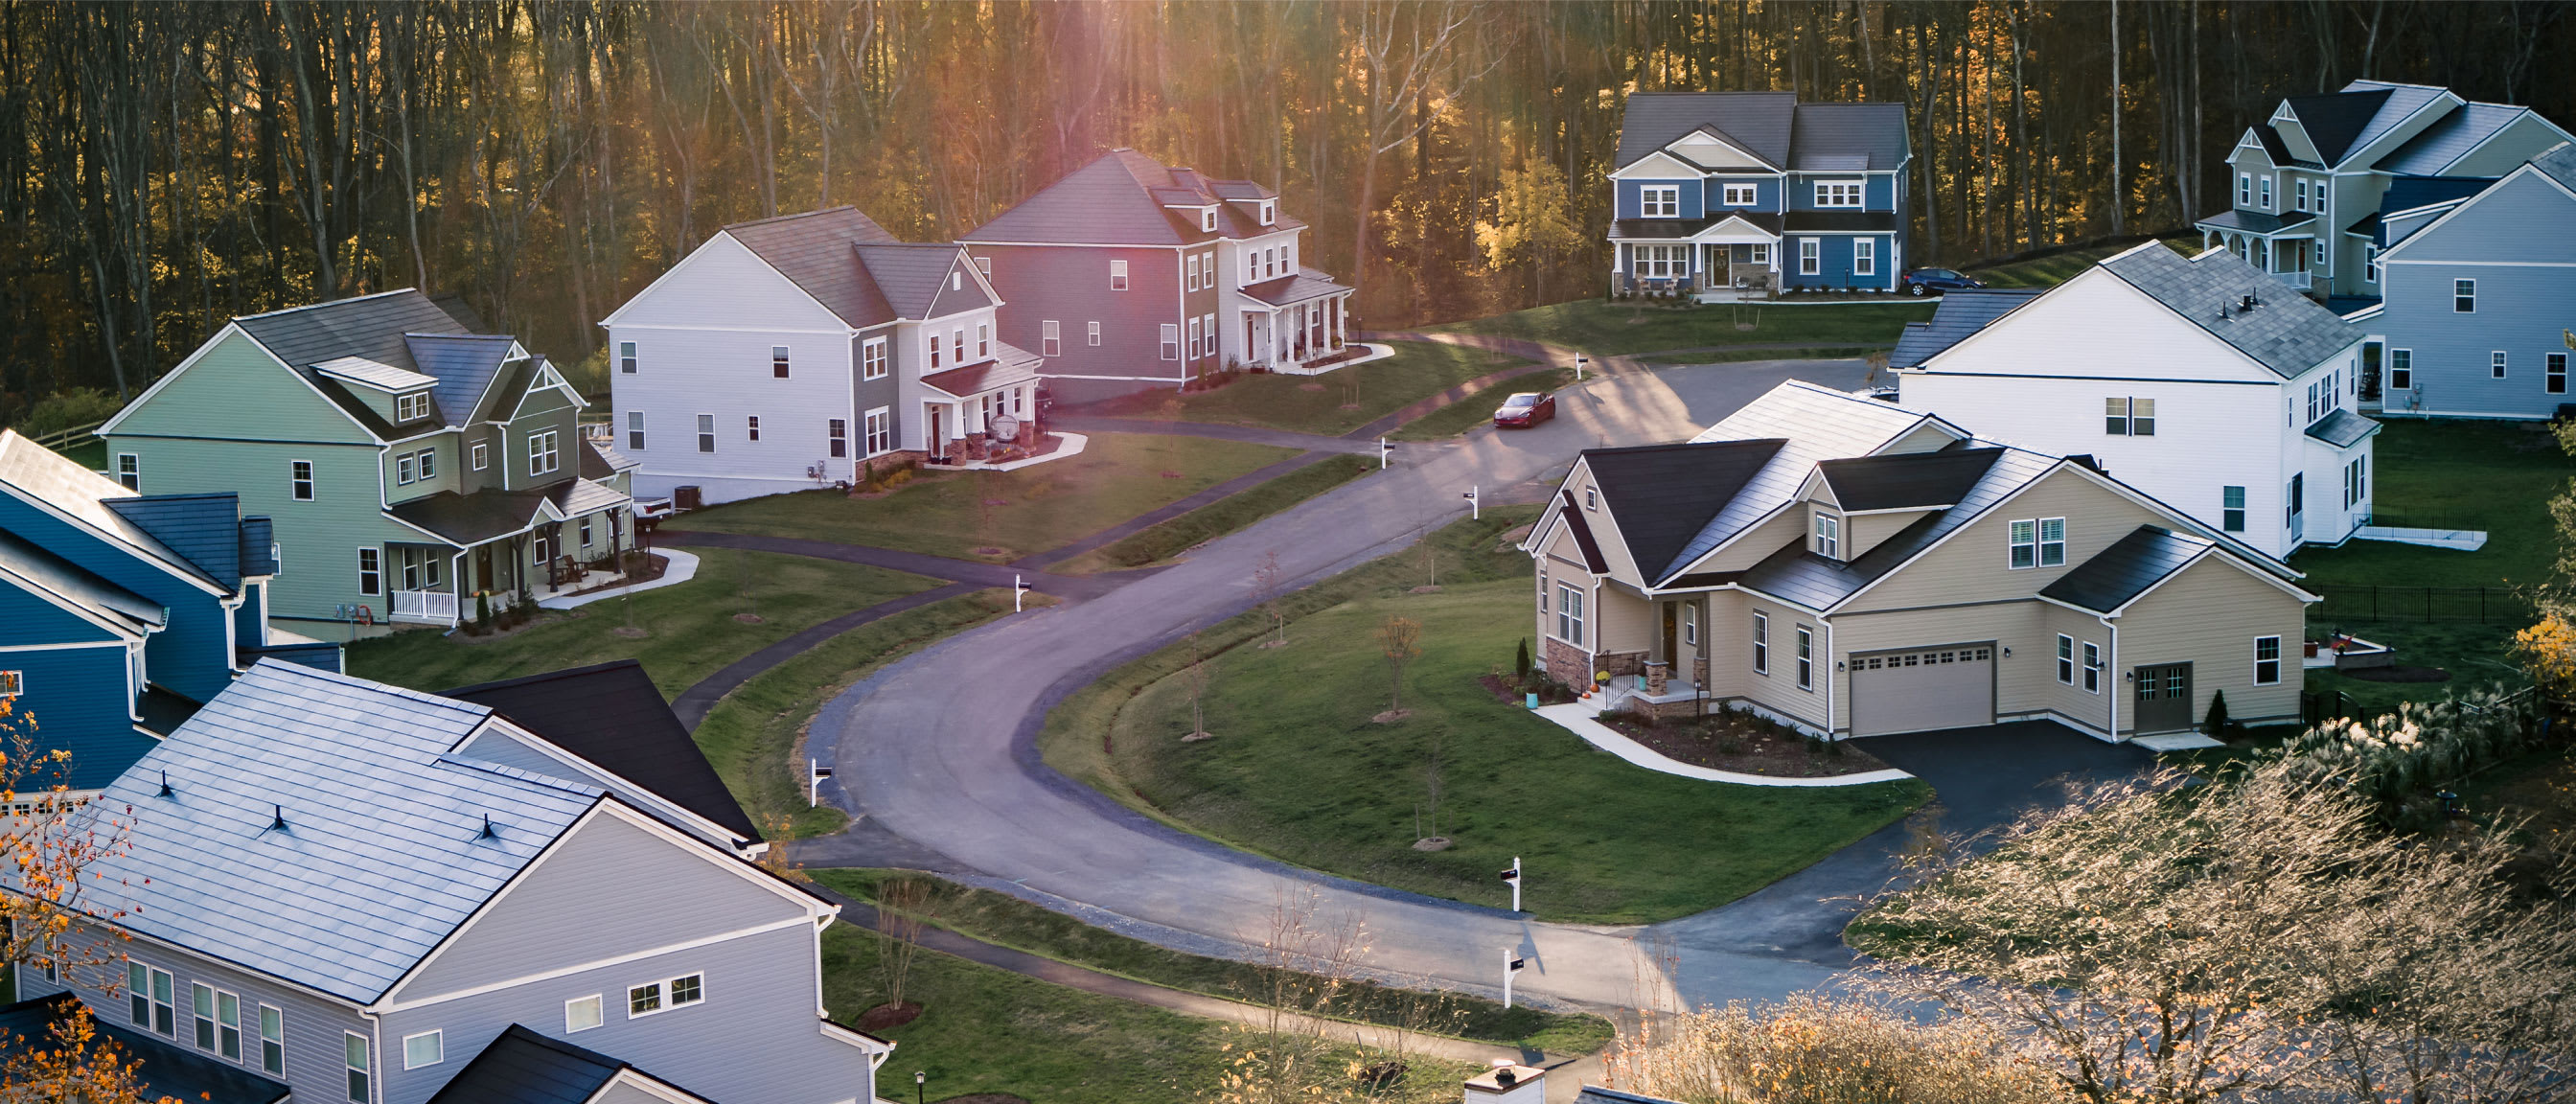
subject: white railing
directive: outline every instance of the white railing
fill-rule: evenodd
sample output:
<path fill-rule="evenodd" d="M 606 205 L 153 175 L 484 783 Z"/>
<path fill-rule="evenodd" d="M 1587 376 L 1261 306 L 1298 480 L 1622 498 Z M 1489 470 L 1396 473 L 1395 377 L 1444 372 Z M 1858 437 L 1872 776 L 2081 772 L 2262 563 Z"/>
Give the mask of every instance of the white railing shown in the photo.
<path fill-rule="evenodd" d="M 458 599 L 454 593 L 420 590 L 397 590 L 392 592 L 392 619 L 402 621 L 449 624 L 457 621 Z"/>
<path fill-rule="evenodd" d="M 2303 291 L 2308 290 L 2311 285 L 2311 275 L 2309 271 L 2280 271 L 2271 273 L 2276 279 L 2295 289 Z"/>

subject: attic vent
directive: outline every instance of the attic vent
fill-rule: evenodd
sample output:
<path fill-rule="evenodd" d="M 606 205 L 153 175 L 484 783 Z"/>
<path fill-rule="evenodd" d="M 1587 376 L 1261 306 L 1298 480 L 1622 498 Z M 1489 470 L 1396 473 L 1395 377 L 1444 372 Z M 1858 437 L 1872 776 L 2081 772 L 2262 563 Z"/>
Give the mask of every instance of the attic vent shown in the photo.
<path fill-rule="evenodd" d="M 282 815 L 282 805 L 273 805 L 273 819 L 268 831 L 285 831 L 289 828 Z"/>
<path fill-rule="evenodd" d="M 164 797 L 171 797 L 175 796 L 174 790 L 170 784 L 167 771 L 163 770 L 161 774 L 161 780 L 157 796 Z"/>
<path fill-rule="evenodd" d="M 2255 293 L 2247 293 L 2242 297 L 2240 305 L 2240 313 L 2249 312 L 2261 303 Z"/>
<path fill-rule="evenodd" d="M 482 827 L 478 839 L 491 840 L 497 839 L 497 834 L 488 812 L 483 815 Z"/>

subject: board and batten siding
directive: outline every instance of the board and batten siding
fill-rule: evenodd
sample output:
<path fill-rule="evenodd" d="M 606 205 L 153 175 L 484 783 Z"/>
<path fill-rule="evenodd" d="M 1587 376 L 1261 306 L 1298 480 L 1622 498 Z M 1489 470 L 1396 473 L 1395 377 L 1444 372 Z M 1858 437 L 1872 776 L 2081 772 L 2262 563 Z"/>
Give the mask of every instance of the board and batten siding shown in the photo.
<path fill-rule="evenodd" d="M 2439 222 L 2396 244 L 2383 259 L 2384 314 L 2373 324 L 2384 330 L 2389 349 L 2410 349 L 2415 391 L 2389 394 L 2384 407 L 2391 413 L 2500 418 L 2548 418 L 2576 394 L 2551 394 L 2545 390 L 2544 357 L 2551 352 L 2576 356 L 2563 341 L 2564 331 L 2576 327 L 2576 200 L 2537 173 L 2526 171 L 2495 185 Z M 2455 312 L 2452 293 L 2456 279 L 2476 280 L 2475 312 Z M 2507 353 L 2507 378 L 2492 379 L 2491 353 Z"/>
<path fill-rule="evenodd" d="M 2205 717 L 2212 695 L 2224 690 L 2232 719 L 2257 723 L 2298 718 L 2303 675 L 2302 644 L 2305 621 L 2304 604 L 2299 598 L 2214 555 L 2197 562 L 2140 599 L 2119 617 L 2119 666 L 2124 673 L 2143 665 L 2193 662 L 2193 721 Z M 2282 641 L 2280 681 L 2260 687 L 2254 681 L 2254 638 L 2277 635 Z M 2134 724 L 2128 704 L 2123 703 L 2123 729 Z M 2117 682 L 2126 691 L 2125 677 Z"/>
<path fill-rule="evenodd" d="M 1955 606 L 2028 597 L 2144 524 L 2168 524 L 2168 519 L 2092 481 L 2089 475 L 2062 465 L 2024 488 L 2018 495 L 1951 533 L 1941 544 L 1917 557 L 1852 600 L 1845 610 L 1852 613 Z M 2067 550 L 2064 565 L 2015 569 L 2009 567 L 2009 520 L 2065 517 Z"/>

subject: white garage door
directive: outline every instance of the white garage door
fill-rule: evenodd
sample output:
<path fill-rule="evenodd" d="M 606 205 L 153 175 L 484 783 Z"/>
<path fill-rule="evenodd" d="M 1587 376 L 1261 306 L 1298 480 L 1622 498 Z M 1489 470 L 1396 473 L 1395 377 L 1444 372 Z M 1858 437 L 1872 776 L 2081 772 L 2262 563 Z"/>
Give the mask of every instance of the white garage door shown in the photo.
<path fill-rule="evenodd" d="M 1864 736 L 1986 725 L 1993 722 L 1992 645 L 1977 644 L 1855 655 L 1852 660 L 1853 734 Z"/>

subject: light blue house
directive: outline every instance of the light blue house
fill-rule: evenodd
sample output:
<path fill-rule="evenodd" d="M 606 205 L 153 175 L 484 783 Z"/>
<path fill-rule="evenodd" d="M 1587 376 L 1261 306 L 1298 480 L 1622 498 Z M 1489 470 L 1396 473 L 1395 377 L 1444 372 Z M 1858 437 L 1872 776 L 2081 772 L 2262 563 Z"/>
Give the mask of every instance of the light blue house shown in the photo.
<path fill-rule="evenodd" d="M 2378 260 L 2385 296 L 2377 308 L 2350 316 L 2385 336 L 2381 411 L 2393 415 L 2529 419 L 2550 418 L 2576 399 L 2569 392 L 2568 360 L 2576 354 L 2576 301 L 2576 144 L 2561 143 L 2472 195 L 2385 214 L 2381 229 L 2388 243 Z"/>
<path fill-rule="evenodd" d="M 233 494 L 140 495 L 12 432 L 0 431 L 0 693 L 14 725 L 30 726 L 40 750 L 68 752 L 69 763 L 14 781 L 23 794 L 62 785 L 79 794 L 99 790 L 262 655 L 337 671 L 341 648 L 270 629 L 267 618 L 267 588 L 281 570 L 267 517 L 243 518 Z"/>
<path fill-rule="evenodd" d="M 74 993 L 102 1021 L 140 1038 L 143 1075 L 209 1058 L 253 1079 L 231 1100 L 309 1104 L 531 1104 L 569 1100 L 736 1104 L 860 1104 L 875 1100 L 874 1073 L 893 1045 L 832 1022 L 822 1002 L 819 939 L 838 907 L 746 860 L 731 834 L 669 797 L 515 723 L 492 707 L 273 661 L 258 663 L 118 778 L 81 816 L 115 809 L 131 851 L 96 864 L 95 913 L 16 970 L 22 1000 Z M 102 956 L 116 962 L 104 978 L 76 965 Z"/>
<path fill-rule="evenodd" d="M 1903 105 L 1887 103 L 1799 103 L 1792 92 L 1663 92 L 1629 96 L 1613 172 L 1614 214 L 1609 237 L 1615 259 L 1611 291 L 1738 289 L 1895 289 L 1905 267 L 1909 219 L 1906 173 L 1911 157 Z"/>

